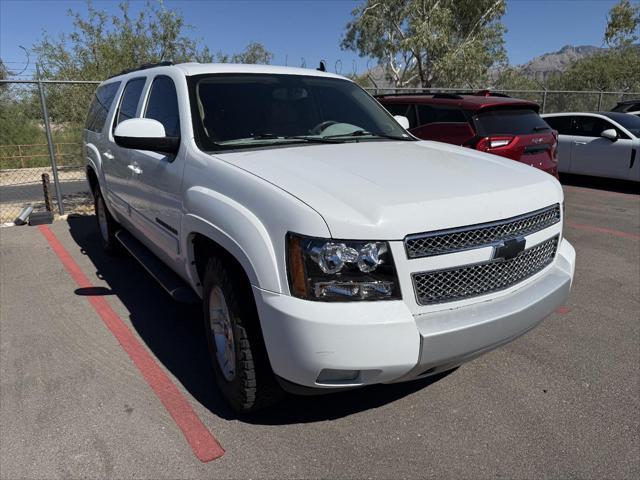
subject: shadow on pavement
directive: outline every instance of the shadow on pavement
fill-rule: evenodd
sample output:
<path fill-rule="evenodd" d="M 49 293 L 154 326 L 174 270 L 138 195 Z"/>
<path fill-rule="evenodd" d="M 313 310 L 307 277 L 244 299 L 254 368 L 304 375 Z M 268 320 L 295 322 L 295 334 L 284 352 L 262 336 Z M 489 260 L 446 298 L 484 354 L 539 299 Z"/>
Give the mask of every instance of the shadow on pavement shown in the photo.
<path fill-rule="evenodd" d="M 620 193 L 639 194 L 640 192 L 640 186 L 637 182 L 586 176 L 570 174 L 560 174 L 560 180 L 563 185 L 575 186 L 595 189 Z"/>
<path fill-rule="evenodd" d="M 217 389 L 210 365 L 202 324 L 200 306 L 191 307 L 173 302 L 134 259 L 125 254 L 120 257 L 109 257 L 103 252 L 99 240 L 94 216 L 76 216 L 67 218 L 71 235 L 83 254 L 87 255 L 96 268 L 96 275 L 108 283 L 109 288 L 99 287 L 77 289 L 75 293 L 82 296 L 101 295 L 116 295 L 130 313 L 130 322 L 152 353 L 178 380 L 195 399 L 217 416 L 227 419 L 239 418 L 227 405 Z M 282 403 L 269 410 L 242 417 L 243 422 L 269 425 L 306 423 L 338 418 L 387 404 L 421 389 L 437 381 L 451 372 L 445 373 L 413 382 L 393 385 L 380 385 L 334 394 L 309 397 L 287 396 Z"/>

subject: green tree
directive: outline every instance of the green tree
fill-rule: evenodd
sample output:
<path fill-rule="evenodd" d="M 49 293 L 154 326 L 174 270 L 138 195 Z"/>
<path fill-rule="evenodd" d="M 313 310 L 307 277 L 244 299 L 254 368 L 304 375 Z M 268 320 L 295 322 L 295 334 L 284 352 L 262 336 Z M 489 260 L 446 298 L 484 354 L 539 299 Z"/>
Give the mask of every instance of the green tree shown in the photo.
<path fill-rule="evenodd" d="M 635 47 L 619 51 L 615 50 L 581 59 L 575 62 L 562 76 L 563 87 L 567 89 L 586 90 L 628 91 L 640 91 L 640 48 Z"/>
<path fill-rule="evenodd" d="M 418 85 L 428 87 L 466 84 L 470 86 L 484 83 L 489 67 L 506 62 L 503 36 L 505 29 L 500 20 L 505 11 L 505 0 L 369 0 L 352 11 L 353 19 L 347 24 L 341 45 L 343 49 L 353 50 L 364 56 L 375 58 L 384 68 L 393 85 L 398 87 Z"/>
<path fill-rule="evenodd" d="M 232 56 L 232 63 L 255 64 L 270 64 L 274 56 L 272 52 L 268 51 L 261 43 L 255 42 L 250 42 L 242 53 L 236 54 Z"/>
<path fill-rule="evenodd" d="M 274 56 L 274 54 L 266 49 L 262 43 L 252 41 L 245 48 L 243 52 L 230 55 L 222 52 L 218 52 L 215 58 L 218 63 L 230 63 L 253 64 L 263 64 L 267 65 L 270 64 Z"/>
<path fill-rule="evenodd" d="M 372 82 L 367 73 L 360 75 L 356 73 L 347 73 L 345 76 L 353 81 L 360 86 L 364 88 L 370 88 L 374 86 Z"/>
<path fill-rule="evenodd" d="M 176 62 L 195 61 L 211 61 L 212 57 L 208 47 L 199 48 L 197 40 L 186 35 L 186 31 L 192 27 L 185 24 L 182 14 L 175 10 L 167 9 L 162 1 L 150 2 L 135 17 L 131 15 L 128 1 L 121 3 L 117 14 L 110 14 L 95 7 L 91 1 L 87 1 L 87 15 L 69 10 L 67 14 L 73 18 L 73 32 L 55 37 L 46 34 L 32 48 L 37 54 L 44 76 L 59 79 L 94 80 L 102 80 L 125 69 L 136 67 L 145 63 L 155 63 L 168 60 Z"/>
<path fill-rule="evenodd" d="M 0 146 L 39 143 L 42 139 L 42 132 L 38 127 L 37 123 L 30 114 L 33 113 L 31 109 L 25 108 L 22 97 L 25 95 L 19 95 L 16 91 L 16 85 L 0 84 Z M 10 164 L 2 158 L 17 154 L 16 151 L 10 148 L 2 148 L 0 151 L 0 168 L 10 168 L 18 166 L 17 162 Z M 7 79 L 11 74 L 2 60 L 0 60 L 0 79 Z"/>
<path fill-rule="evenodd" d="M 160 0 L 156 2 L 148 1 L 138 15 L 131 15 L 129 1 L 119 4 L 118 10 L 114 15 L 98 9 L 88 0 L 86 15 L 69 9 L 67 14 L 73 18 L 73 30 L 56 37 L 45 34 L 33 47 L 42 70 L 42 77 L 61 80 L 103 80 L 125 69 L 133 68 L 145 63 L 155 63 L 168 60 L 176 62 L 195 61 L 211 61 L 212 57 L 208 47 L 199 47 L 197 40 L 187 35 L 189 28 L 179 10 L 167 9 Z M 48 85 L 46 91 L 51 122 L 57 127 L 58 137 L 62 135 L 66 125 L 80 125 L 83 121 L 96 85 Z"/>
<path fill-rule="evenodd" d="M 542 87 L 538 82 L 526 75 L 518 68 L 509 67 L 501 71 L 500 71 L 494 84 L 494 89 L 499 90 L 540 90 Z"/>
<path fill-rule="evenodd" d="M 630 46 L 640 39 L 640 4 L 632 5 L 629 0 L 622 0 L 612 8 L 609 13 L 604 39 L 607 45 L 614 48 L 622 48 Z"/>

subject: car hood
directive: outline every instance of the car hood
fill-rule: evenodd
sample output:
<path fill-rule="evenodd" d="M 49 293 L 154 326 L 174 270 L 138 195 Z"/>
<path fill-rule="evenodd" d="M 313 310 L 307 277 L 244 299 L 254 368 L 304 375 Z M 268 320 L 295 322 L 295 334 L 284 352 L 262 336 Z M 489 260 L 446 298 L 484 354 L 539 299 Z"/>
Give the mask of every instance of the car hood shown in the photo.
<path fill-rule="evenodd" d="M 313 145 L 242 151 L 215 155 L 220 159 L 237 166 L 287 191 L 318 212 L 325 220 L 333 238 L 345 239 L 400 240 L 409 234 L 498 220 L 529 212 L 562 201 L 561 185 L 550 175 L 514 161 L 456 146 L 430 141 L 369 141 L 356 143 Z"/>

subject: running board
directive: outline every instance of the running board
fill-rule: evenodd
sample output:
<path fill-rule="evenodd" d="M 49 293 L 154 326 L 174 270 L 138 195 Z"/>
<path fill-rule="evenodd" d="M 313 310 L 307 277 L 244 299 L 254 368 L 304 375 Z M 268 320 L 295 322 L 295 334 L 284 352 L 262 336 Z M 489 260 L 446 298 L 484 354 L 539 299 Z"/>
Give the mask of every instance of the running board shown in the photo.
<path fill-rule="evenodd" d="M 174 272 L 163 263 L 146 247 L 128 232 L 124 230 L 119 230 L 115 235 L 119 242 L 145 269 L 163 288 L 171 297 L 175 301 L 182 303 L 192 304 L 199 303 L 201 300 L 193 290 Z"/>

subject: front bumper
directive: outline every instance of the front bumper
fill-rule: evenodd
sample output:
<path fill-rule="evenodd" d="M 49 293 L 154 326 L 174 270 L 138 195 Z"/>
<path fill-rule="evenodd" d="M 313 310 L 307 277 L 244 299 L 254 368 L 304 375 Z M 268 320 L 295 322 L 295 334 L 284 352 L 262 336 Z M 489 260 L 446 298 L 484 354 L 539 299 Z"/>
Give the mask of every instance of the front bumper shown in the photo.
<path fill-rule="evenodd" d="M 563 239 L 553 264 L 534 280 L 507 294 L 494 299 L 458 308 L 413 316 L 404 301 L 325 303 L 307 301 L 254 288 L 254 293 L 270 362 L 275 374 L 292 384 L 319 389 L 350 388 L 369 384 L 398 382 L 432 374 L 449 369 L 512 340 L 534 327 L 565 302 L 570 290 L 575 268 L 575 251 L 567 241 Z M 320 384 L 315 381 L 323 369 L 361 371 L 355 380 Z"/>

